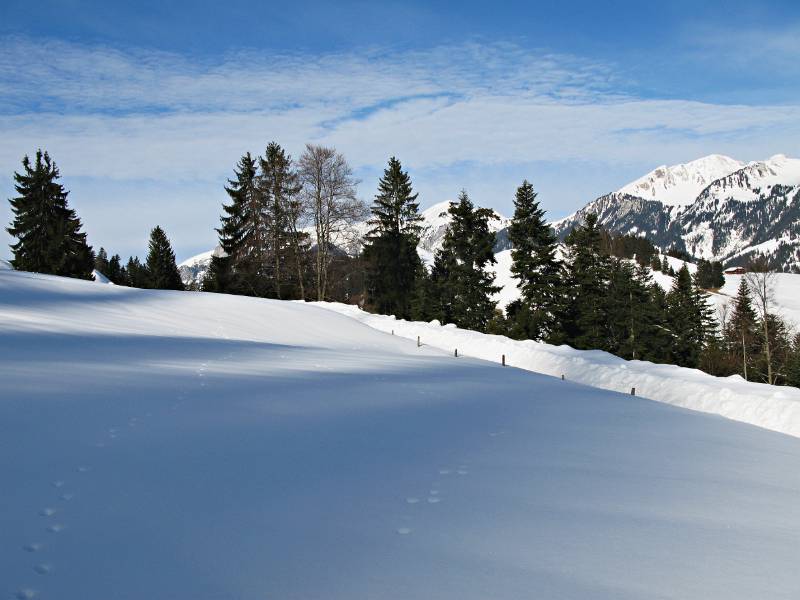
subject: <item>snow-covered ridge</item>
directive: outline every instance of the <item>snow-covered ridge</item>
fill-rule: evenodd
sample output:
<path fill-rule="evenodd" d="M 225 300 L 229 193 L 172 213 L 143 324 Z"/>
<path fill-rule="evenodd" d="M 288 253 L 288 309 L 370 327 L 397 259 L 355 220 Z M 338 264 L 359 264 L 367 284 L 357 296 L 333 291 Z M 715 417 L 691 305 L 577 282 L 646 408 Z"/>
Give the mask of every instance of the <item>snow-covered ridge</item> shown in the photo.
<path fill-rule="evenodd" d="M 635 388 L 636 394 L 645 398 L 703 412 L 711 413 L 800 438 L 800 389 L 748 382 L 737 376 L 722 378 L 712 376 L 695 369 L 638 361 L 627 361 L 602 351 L 576 350 L 568 346 L 555 346 L 530 340 L 518 341 L 502 336 L 479 333 L 436 322 L 427 323 L 398 320 L 393 317 L 368 313 L 350 305 L 334 303 L 314 303 L 323 308 L 349 316 L 373 328 L 399 336 L 416 340 L 418 335 L 423 344 L 449 352 L 458 349 L 459 355 L 499 362 L 504 355 L 508 365 L 557 377 L 561 377 L 594 387 L 626 393 Z"/>
<path fill-rule="evenodd" d="M 702 190 L 715 181 L 743 167 L 744 163 L 726 156 L 713 154 L 687 163 L 670 166 L 662 165 L 640 178 L 620 188 L 617 193 L 635 196 L 648 200 L 655 200 L 671 206 L 680 206 L 691 204 Z"/>

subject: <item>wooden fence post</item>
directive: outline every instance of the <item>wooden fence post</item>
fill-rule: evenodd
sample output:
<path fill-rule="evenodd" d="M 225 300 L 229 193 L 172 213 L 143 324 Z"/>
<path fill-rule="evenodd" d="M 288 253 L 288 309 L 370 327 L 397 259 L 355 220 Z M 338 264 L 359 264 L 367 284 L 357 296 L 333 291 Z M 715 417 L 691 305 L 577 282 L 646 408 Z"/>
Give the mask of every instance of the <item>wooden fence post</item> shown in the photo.
<path fill-rule="evenodd" d="M 636 388 L 632 386 L 630 394 L 635 396 L 635 392 Z"/>
<path fill-rule="evenodd" d="M 503 354 L 501 359 L 502 365 L 502 366 L 506 366 L 506 358 L 504 354 Z"/>
<path fill-rule="evenodd" d="M 457 359 L 458 355 L 458 352 L 457 347 L 454 352 L 454 355 Z"/>
<path fill-rule="evenodd" d="M 417 339 L 417 347 L 420 347 L 421 345 L 420 337 L 418 334 Z"/>
<path fill-rule="evenodd" d="M 563 373 L 561 376 L 561 380 L 563 381 L 565 380 L 565 376 Z"/>

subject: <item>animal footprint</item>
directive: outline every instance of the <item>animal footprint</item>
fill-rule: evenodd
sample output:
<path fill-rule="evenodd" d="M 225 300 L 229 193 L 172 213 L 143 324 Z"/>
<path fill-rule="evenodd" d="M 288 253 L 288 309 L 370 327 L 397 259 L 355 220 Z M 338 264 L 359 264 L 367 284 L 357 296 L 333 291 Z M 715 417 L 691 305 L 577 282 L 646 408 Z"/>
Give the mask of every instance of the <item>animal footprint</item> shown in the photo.
<path fill-rule="evenodd" d="M 48 564 L 42 563 L 36 565 L 33 569 L 37 574 L 44 575 L 51 573 L 52 567 Z"/>
<path fill-rule="evenodd" d="M 27 552 L 32 553 L 36 552 L 42 549 L 42 544 L 36 543 L 31 543 L 24 546 L 23 545 L 23 550 Z"/>
<path fill-rule="evenodd" d="M 77 472 L 81 473 L 85 473 L 91 470 L 91 467 L 82 465 L 82 466 L 77 467 Z"/>
<path fill-rule="evenodd" d="M 48 531 L 52 533 L 57 533 L 61 532 L 64 528 L 65 527 L 61 524 L 53 524 L 48 527 L 47 530 Z"/>
<path fill-rule="evenodd" d="M 52 508 L 44 508 L 39 511 L 39 516 L 49 517 L 55 514 L 56 510 Z"/>
<path fill-rule="evenodd" d="M 427 502 L 431 504 L 439 503 L 441 500 L 441 498 L 437 496 L 431 496 L 427 498 Z"/>
<path fill-rule="evenodd" d="M 410 498 L 406 498 L 406 503 L 411 504 L 415 504 L 419 502 L 419 499 L 415 497 L 408 497 Z"/>
<path fill-rule="evenodd" d="M 28 588 L 24 588 L 19 590 L 15 595 L 16 600 L 31 600 L 37 596 L 37 592 L 34 590 Z"/>
<path fill-rule="evenodd" d="M 396 529 L 396 532 L 401 535 L 406 535 L 410 534 L 412 530 L 409 528 L 405 527 L 401 527 Z"/>

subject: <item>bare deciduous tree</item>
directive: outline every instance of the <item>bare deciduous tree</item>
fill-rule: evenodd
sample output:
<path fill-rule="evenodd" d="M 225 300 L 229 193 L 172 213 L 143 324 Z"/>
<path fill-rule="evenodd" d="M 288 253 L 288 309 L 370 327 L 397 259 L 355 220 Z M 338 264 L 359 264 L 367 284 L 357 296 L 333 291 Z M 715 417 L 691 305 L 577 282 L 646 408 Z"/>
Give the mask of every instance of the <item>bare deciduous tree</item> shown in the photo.
<path fill-rule="evenodd" d="M 765 260 L 761 259 L 753 262 L 748 266 L 745 278 L 755 300 L 756 307 L 761 321 L 765 358 L 767 369 L 767 383 L 773 384 L 775 380 L 773 370 L 772 352 L 769 326 L 770 316 L 774 302 L 775 286 L 776 280 L 775 273 L 769 270 Z"/>
<path fill-rule="evenodd" d="M 305 209 L 313 226 L 317 248 L 316 253 L 316 284 L 317 300 L 325 300 L 328 283 L 328 269 L 332 259 L 332 249 L 346 240 L 347 235 L 352 232 L 353 224 L 365 218 L 368 210 L 364 202 L 355 197 L 358 182 L 345 158 L 333 148 L 307 144 L 304 152 L 298 162 L 298 172 L 302 186 L 302 195 Z"/>

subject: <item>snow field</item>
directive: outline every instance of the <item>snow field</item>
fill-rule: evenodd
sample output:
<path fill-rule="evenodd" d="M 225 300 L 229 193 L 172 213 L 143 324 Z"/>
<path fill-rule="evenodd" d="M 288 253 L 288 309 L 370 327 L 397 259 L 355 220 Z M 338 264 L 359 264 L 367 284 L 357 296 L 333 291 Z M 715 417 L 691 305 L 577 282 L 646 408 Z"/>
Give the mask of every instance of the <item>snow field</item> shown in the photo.
<path fill-rule="evenodd" d="M 221 599 L 516 599 L 528 597 L 580 599 L 699 598 L 709 599 L 796 598 L 800 587 L 795 561 L 800 528 L 800 440 L 720 418 L 468 358 L 373 329 L 349 317 L 308 305 L 210 294 L 150 291 L 0 270 L 0 593 L 10 598 Z"/>

